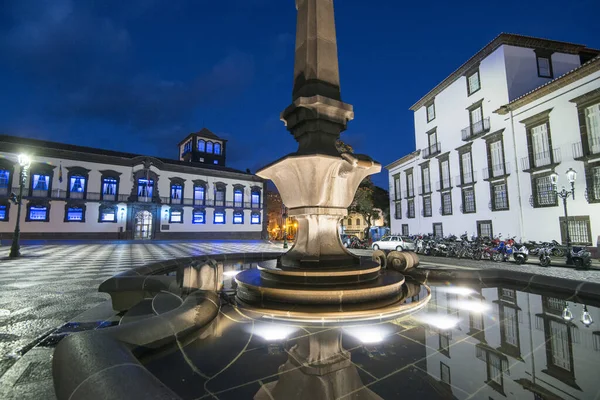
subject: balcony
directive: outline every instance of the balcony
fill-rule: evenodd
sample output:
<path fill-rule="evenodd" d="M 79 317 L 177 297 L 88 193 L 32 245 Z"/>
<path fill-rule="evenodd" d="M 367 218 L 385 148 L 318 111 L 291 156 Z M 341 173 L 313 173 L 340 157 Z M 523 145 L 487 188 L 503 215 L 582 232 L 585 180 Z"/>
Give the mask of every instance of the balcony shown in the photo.
<path fill-rule="evenodd" d="M 510 163 L 503 163 L 499 164 L 493 165 L 491 169 L 487 168 L 483 169 L 483 179 L 487 181 L 488 180 L 497 179 L 505 177 L 509 175 L 511 170 Z"/>
<path fill-rule="evenodd" d="M 411 198 L 415 196 L 414 194 L 414 190 L 412 189 L 408 190 L 403 191 L 404 198 Z"/>
<path fill-rule="evenodd" d="M 436 187 L 437 191 L 440 191 L 453 188 L 452 187 L 451 182 L 451 180 L 449 176 L 447 179 L 443 179 L 439 181 L 437 181 Z"/>
<path fill-rule="evenodd" d="M 455 185 L 458 187 L 469 185 L 476 183 L 477 179 L 477 171 L 473 171 L 472 173 L 468 173 L 456 176 L 455 177 Z"/>
<path fill-rule="evenodd" d="M 438 142 L 423 149 L 422 152 L 422 158 L 425 159 L 430 158 L 436 155 L 441 153 L 441 146 L 440 142 Z"/>
<path fill-rule="evenodd" d="M 432 185 L 429 184 L 425 185 L 419 186 L 418 193 L 420 195 L 428 194 L 432 192 L 431 190 L 431 186 Z"/>
<path fill-rule="evenodd" d="M 490 128 L 490 121 L 489 117 L 474 123 L 465 128 L 461 130 L 462 136 L 462 140 L 467 141 L 471 140 L 488 132 L 489 132 Z"/>
<path fill-rule="evenodd" d="M 583 161 L 600 156 L 600 137 L 590 137 L 587 141 L 581 142 L 576 142 L 572 144 L 573 158 L 576 160 Z"/>
<path fill-rule="evenodd" d="M 550 150 L 534 154 L 532 157 L 528 156 L 521 159 L 522 167 L 523 172 L 529 172 L 537 170 L 537 169 L 549 166 L 554 166 L 558 165 L 561 161 L 561 152 L 560 147 L 556 149 Z"/>

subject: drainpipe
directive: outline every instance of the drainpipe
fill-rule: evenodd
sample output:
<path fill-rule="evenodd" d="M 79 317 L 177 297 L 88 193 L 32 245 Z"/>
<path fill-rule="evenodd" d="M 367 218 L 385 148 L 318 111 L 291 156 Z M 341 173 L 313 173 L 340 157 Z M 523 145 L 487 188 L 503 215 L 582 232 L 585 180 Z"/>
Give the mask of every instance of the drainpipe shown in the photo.
<path fill-rule="evenodd" d="M 523 209 L 521 191 L 520 176 L 518 162 L 516 141 L 514 125 L 513 113 L 512 109 L 506 107 L 510 112 L 510 117 L 511 131 L 513 143 L 514 157 L 515 173 L 517 181 L 518 198 L 519 214 L 519 228 L 521 235 L 521 242 L 525 241 L 524 229 L 523 216 Z"/>

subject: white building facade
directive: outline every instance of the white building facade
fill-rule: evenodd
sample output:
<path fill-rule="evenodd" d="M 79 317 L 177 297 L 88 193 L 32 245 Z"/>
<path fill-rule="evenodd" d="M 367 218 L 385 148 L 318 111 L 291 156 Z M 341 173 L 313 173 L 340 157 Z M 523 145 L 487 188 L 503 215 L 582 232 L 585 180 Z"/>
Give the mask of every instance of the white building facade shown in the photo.
<path fill-rule="evenodd" d="M 265 231 L 264 204 L 265 183 L 259 176 L 225 167 L 225 142 L 207 129 L 189 136 L 179 144 L 179 161 L 8 136 L 0 136 L 0 237 L 9 241 L 14 230 L 17 216 L 17 205 L 10 201 L 11 193 L 18 194 L 20 167 L 17 161 L 18 154 L 28 154 L 32 161 L 24 187 L 20 226 L 22 239 L 262 239 Z"/>
<path fill-rule="evenodd" d="M 560 174 L 558 189 L 563 185 L 570 189 L 564 174 L 569 168 L 576 170 L 575 199 L 568 199 L 570 235 L 573 243 L 594 246 L 600 233 L 600 152 L 600 115 L 598 109 L 600 102 L 600 59 L 597 52 L 580 45 L 502 33 L 414 105 L 416 151 L 387 166 L 390 178 L 391 232 L 407 234 L 432 233 L 441 236 L 466 233 L 484 236 L 516 236 L 518 240 L 566 241 L 563 206 L 550 183 L 550 173 Z"/>

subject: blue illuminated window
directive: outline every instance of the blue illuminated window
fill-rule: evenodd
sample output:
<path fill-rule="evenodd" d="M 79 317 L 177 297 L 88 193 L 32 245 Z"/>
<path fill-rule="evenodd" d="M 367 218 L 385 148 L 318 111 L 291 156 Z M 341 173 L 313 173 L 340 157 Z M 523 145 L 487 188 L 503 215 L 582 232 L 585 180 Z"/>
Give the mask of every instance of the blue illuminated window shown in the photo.
<path fill-rule="evenodd" d="M 260 224 L 260 214 L 255 212 L 251 214 L 251 224 Z"/>
<path fill-rule="evenodd" d="M 48 210 L 47 206 L 31 206 L 29 207 L 29 211 L 28 220 L 31 221 L 47 221 L 48 219 Z"/>
<path fill-rule="evenodd" d="M 71 176 L 69 184 L 69 190 L 71 198 L 83 198 L 84 193 L 85 189 L 86 178 L 82 176 Z"/>
<path fill-rule="evenodd" d="M 183 189 L 182 185 L 178 184 L 175 184 L 171 185 L 171 199 L 174 200 L 180 200 L 182 199 L 182 195 Z"/>
<path fill-rule="evenodd" d="M 243 222 L 244 217 L 243 212 L 239 211 L 240 212 L 234 212 L 233 217 L 233 223 L 236 224 L 243 224 L 244 220 Z"/>
<path fill-rule="evenodd" d="M 4 195 L 8 194 L 9 190 L 9 182 L 10 172 L 7 170 L 1 170 L 0 168 L 0 195 Z"/>
<path fill-rule="evenodd" d="M 81 207 L 69 207 L 67 210 L 67 216 L 66 220 L 70 222 L 82 222 L 84 221 L 83 208 Z"/>
<path fill-rule="evenodd" d="M 234 192 L 234 207 L 243 207 L 243 189 L 235 189 Z"/>
<path fill-rule="evenodd" d="M 198 186 L 194 186 L 194 204 L 200 205 L 204 205 L 205 197 L 205 187 L 200 185 L 196 185 Z"/>
<path fill-rule="evenodd" d="M 251 204 L 252 208 L 259 208 L 260 206 L 260 192 L 255 192 L 254 190 L 251 194 Z"/>
<path fill-rule="evenodd" d="M 205 152 L 206 150 L 206 144 L 204 140 L 200 139 L 198 142 L 198 151 L 201 152 Z"/>
<path fill-rule="evenodd" d="M 209 153 L 213 153 L 213 143 L 209 141 L 206 144 L 206 152 Z"/>
<path fill-rule="evenodd" d="M 0 221 L 8 221 L 8 207 L 5 205 L 0 205 Z"/>
<path fill-rule="evenodd" d="M 48 175 L 34 174 L 32 176 L 32 182 L 33 196 L 39 197 L 43 197 L 47 196 L 49 187 L 50 178 Z"/>
<path fill-rule="evenodd" d="M 104 177 L 102 183 L 102 198 L 106 200 L 116 200 L 115 196 L 117 195 L 117 179 L 112 177 Z"/>
<path fill-rule="evenodd" d="M 183 155 L 184 155 L 192 151 L 192 142 L 191 140 L 184 144 L 183 151 Z"/>
<path fill-rule="evenodd" d="M 193 216 L 192 223 L 195 224 L 205 224 L 205 211 L 201 210 L 194 210 L 193 212 Z"/>
<path fill-rule="evenodd" d="M 215 143 L 214 146 L 214 154 L 219 155 L 221 154 L 221 145 L 219 143 Z M 216 162 L 215 163 L 216 165 Z"/>
<path fill-rule="evenodd" d="M 215 211 L 214 214 L 214 224 L 225 224 L 225 212 L 223 211 Z"/>
<path fill-rule="evenodd" d="M 221 187 L 217 187 L 216 189 L 215 187 L 215 206 L 224 206 L 225 200 L 225 189 Z"/>
<path fill-rule="evenodd" d="M 100 208 L 100 216 L 99 221 L 102 222 L 113 222 L 111 223 L 117 222 L 116 211 L 115 207 L 102 207 L 104 208 Z"/>
<path fill-rule="evenodd" d="M 152 198 L 153 194 L 154 181 L 151 179 L 140 178 L 138 181 L 138 196 L 144 198 Z"/>
<path fill-rule="evenodd" d="M 170 217 L 169 222 L 172 223 L 183 223 L 183 211 L 179 209 L 175 209 L 171 208 L 170 211 Z"/>

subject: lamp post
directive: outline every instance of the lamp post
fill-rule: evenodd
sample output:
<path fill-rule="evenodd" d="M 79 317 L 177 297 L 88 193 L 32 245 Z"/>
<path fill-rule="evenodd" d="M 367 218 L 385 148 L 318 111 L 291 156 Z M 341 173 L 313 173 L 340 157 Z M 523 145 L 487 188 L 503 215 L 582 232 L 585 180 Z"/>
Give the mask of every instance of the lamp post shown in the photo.
<path fill-rule="evenodd" d="M 18 155 L 18 162 L 20 166 L 19 187 L 19 195 L 15 199 L 13 194 L 13 201 L 17 206 L 17 216 L 9 258 L 16 258 L 20 256 L 20 246 L 19 242 L 20 236 L 20 226 L 21 210 L 24 186 L 27 178 L 27 173 L 29 166 L 30 168 L 31 161 L 29 156 L 22 154 Z"/>
<path fill-rule="evenodd" d="M 571 186 L 571 190 L 567 191 L 563 185 L 561 192 L 557 191 L 557 186 L 559 175 L 555 172 L 550 176 L 553 187 L 556 195 L 562 199 L 565 217 L 566 247 L 567 245 L 566 264 L 569 265 L 573 264 L 571 256 L 571 241 L 568 222 L 567 200 L 570 195 L 572 199 L 575 199 L 574 183 L 575 183 L 577 172 L 571 168 L 568 169 L 565 174 Z"/>

